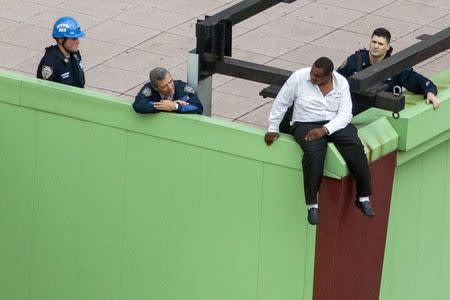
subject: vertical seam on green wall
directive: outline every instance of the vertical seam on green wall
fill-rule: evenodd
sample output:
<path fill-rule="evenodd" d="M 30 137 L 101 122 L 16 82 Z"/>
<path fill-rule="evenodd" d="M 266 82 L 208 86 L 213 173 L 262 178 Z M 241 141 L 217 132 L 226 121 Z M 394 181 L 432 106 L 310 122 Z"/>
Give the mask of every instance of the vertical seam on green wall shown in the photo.
<path fill-rule="evenodd" d="M 442 213 L 442 217 L 441 220 L 444 220 L 443 222 L 445 222 L 446 217 L 445 219 L 446 211 L 447 213 L 446 202 L 445 200 L 450 190 L 448 185 L 446 185 L 444 189 L 443 198 L 443 205 L 441 213 Z M 450 150 L 450 142 L 447 142 L 445 147 L 445 157 L 446 157 L 444 170 L 448 170 L 450 157 L 446 154 L 448 154 Z M 443 274 L 444 272 L 443 268 L 444 264 L 443 263 L 443 259 L 444 255 L 440 255 L 440 263 L 439 278 L 443 278 Z M 445 240 L 446 234 L 445 230 L 442 230 L 441 233 L 441 239 L 440 239 L 443 243 L 440 245 L 445 247 Z M 446 172 L 445 176 L 445 180 L 444 183 L 448 182 L 448 177 L 449 172 Z"/>
<path fill-rule="evenodd" d="M 164 292 L 165 298 L 169 298 L 169 285 L 167 281 L 168 281 L 169 269 L 169 261 L 170 257 L 168 257 L 165 261 L 164 272 L 163 277 L 164 275 Z M 166 250 L 165 248 L 166 253 L 169 253 L 169 240 L 168 236 L 169 234 L 173 235 L 172 231 L 173 229 L 172 224 L 168 222 L 164 225 L 167 226 L 167 235 L 165 238 L 165 244 Z M 175 157 L 175 146 L 177 142 L 173 140 L 168 140 L 169 144 L 169 149 L 168 151 L 171 158 Z M 168 174 L 176 174 L 174 159 L 170 159 L 168 162 L 169 166 L 167 167 L 172 171 Z M 166 189 L 171 192 L 169 192 L 170 197 L 169 198 L 171 202 L 168 209 L 172 208 L 173 202 L 173 190 L 171 189 Z"/>
<path fill-rule="evenodd" d="M 34 111 L 35 118 L 34 139 L 34 163 L 32 172 L 34 173 L 33 187 L 32 198 L 33 198 L 32 202 L 31 221 L 30 236 L 29 263 L 28 286 L 28 299 L 31 299 L 32 287 L 32 276 L 34 245 L 35 238 L 36 218 L 36 187 L 37 183 L 36 183 L 38 176 L 36 176 L 37 164 L 37 151 L 38 121 L 39 111 Z"/>
<path fill-rule="evenodd" d="M 19 105 L 22 106 L 22 93 L 23 87 L 22 89 L 23 83 L 23 82 L 21 79 L 19 86 Z"/>
<path fill-rule="evenodd" d="M 308 265 L 308 260 L 311 259 L 315 262 L 315 246 L 313 256 L 312 258 L 308 257 L 309 251 L 308 251 L 310 239 L 310 235 L 313 233 L 311 232 L 317 228 L 312 229 L 311 230 L 307 224 L 306 226 L 306 238 L 305 249 L 304 254 L 305 252 L 304 265 L 304 272 L 303 277 L 305 282 L 308 274 L 308 267 L 310 267 L 309 263 Z M 303 288 L 303 299 L 306 299 L 307 287 L 304 283 Z M 314 269 L 313 271 L 313 277 L 312 279 L 314 283 Z M 316 240 L 314 239 L 313 243 L 315 244 Z M 314 262 L 313 264 L 313 269 L 314 267 Z M 310 287 L 311 289 L 314 287 Z"/>
<path fill-rule="evenodd" d="M 126 299 L 125 294 L 126 289 L 125 288 L 124 278 L 125 266 L 125 260 L 127 248 L 127 239 L 125 239 L 127 226 L 126 221 L 126 210 L 127 188 L 126 190 L 127 183 L 128 161 L 129 143 L 129 139 L 130 131 L 124 131 L 125 137 L 125 145 L 124 161 L 123 180 L 122 184 L 123 186 L 122 191 L 123 189 L 122 198 L 122 238 L 121 236 L 122 242 L 121 258 L 120 275 L 120 292 L 119 299 Z"/>
<path fill-rule="evenodd" d="M 418 220 L 416 228 L 416 233 L 417 241 L 419 241 L 420 241 L 420 230 L 421 225 L 422 221 L 421 216 L 422 216 L 421 212 L 423 187 L 424 181 L 423 183 L 423 178 L 424 158 L 424 154 L 421 154 L 420 159 L 420 181 L 419 179 L 420 185 L 419 190 L 418 211 L 418 216 L 417 220 Z M 415 265 L 417 265 L 418 264 L 421 247 L 421 246 L 420 242 L 419 242 L 417 247 L 419 251 L 415 251 L 416 261 Z M 414 277 L 414 290 L 413 294 L 416 294 L 417 278 L 417 276 L 418 272 L 417 271 Z"/>
<path fill-rule="evenodd" d="M 264 189 L 264 184 L 265 172 L 266 164 L 262 162 L 261 161 L 262 168 L 262 172 L 260 180 L 261 184 L 260 195 L 260 204 L 259 217 L 260 215 L 259 224 L 260 222 L 259 227 L 258 256 L 257 260 L 258 264 L 257 264 L 256 285 L 256 300 L 259 298 L 259 283 L 260 279 L 261 259 L 261 253 L 262 231 L 263 211 Z"/>

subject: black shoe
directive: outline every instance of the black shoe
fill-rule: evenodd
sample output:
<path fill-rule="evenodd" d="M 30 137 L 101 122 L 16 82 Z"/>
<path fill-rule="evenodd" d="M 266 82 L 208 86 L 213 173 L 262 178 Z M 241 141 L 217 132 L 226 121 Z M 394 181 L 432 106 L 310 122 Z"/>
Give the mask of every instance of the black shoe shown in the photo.
<path fill-rule="evenodd" d="M 319 224 L 319 213 L 318 208 L 312 208 L 308 209 L 308 221 L 311 225 L 315 225 Z"/>
<path fill-rule="evenodd" d="M 361 202 L 357 199 L 355 202 L 356 207 L 360 209 L 363 214 L 368 217 L 373 218 L 375 215 L 374 211 L 371 205 L 370 201 L 367 201 Z"/>

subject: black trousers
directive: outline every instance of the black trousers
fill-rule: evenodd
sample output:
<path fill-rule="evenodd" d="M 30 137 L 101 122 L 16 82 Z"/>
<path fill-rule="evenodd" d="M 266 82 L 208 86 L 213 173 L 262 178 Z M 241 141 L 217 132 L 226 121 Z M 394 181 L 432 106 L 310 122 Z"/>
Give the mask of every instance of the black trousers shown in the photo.
<path fill-rule="evenodd" d="M 317 193 L 319 189 L 324 169 L 324 164 L 327 147 L 327 142 L 333 142 L 340 153 L 346 162 L 349 169 L 356 181 L 357 196 L 362 197 L 371 195 L 371 179 L 368 165 L 367 158 L 364 152 L 364 148 L 357 134 L 357 130 L 351 122 L 344 128 L 334 133 L 312 141 L 306 141 L 305 136 L 311 129 L 318 128 L 328 122 L 310 122 L 306 123 L 300 122 L 295 122 L 292 127 L 292 133 L 303 151 L 302 163 L 304 183 L 304 189 L 306 204 L 317 204 Z"/>

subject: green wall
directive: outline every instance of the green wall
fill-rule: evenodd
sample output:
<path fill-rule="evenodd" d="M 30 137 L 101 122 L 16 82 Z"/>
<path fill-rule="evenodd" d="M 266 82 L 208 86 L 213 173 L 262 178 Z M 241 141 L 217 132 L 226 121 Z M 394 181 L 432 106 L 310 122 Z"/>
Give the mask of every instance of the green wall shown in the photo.
<path fill-rule="evenodd" d="M 312 299 L 315 228 L 307 225 L 302 188 L 299 146 L 289 136 L 283 135 L 272 147 L 266 147 L 262 138 L 264 130 L 199 116 L 170 114 L 140 115 L 134 113 L 129 104 L 115 97 L 52 83 L 6 72 L 0 72 L 0 235 L 0 300 L 95 299 L 196 299 L 259 299 Z M 441 108 L 436 113 L 418 96 L 408 96 L 406 109 L 397 121 L 380 110 L 372 110 L 355 119 L 370 162 L 399 148 L 389 224 L 380 299 L 446 299 L 446 283 L 450 281 L 450 233 L 450 141 L 450 69 L 434 78 L 440 88 Z M 334 178 L 346 177 L 348 170 L 334 146 L 329 145 L 324 174 Z"/>
<path fill-rule="evenodd" d="M 450 278 L 450 139 L 440 144 L 398 166 L 395 176 L 394 189 L 392 197 L 381 290 L 380 299 L 404 300 L 423 299 L 448 299 L 448 289 Z"/>
<path fill-rule="evenodd" d="M 281 142 L 270 149 L 265 146 L 259 129 L 233 125 L 199 116 L 183 116 L 168 114 L 145 116 L 135 114 L 128 103 L 121 103 L 117 98 L 2 72 L 0 76 L 0 88 L 6 91 L 0 98 L 0 299 L 10 300 L 93 299 L 193 299 L 197 300 L 226 299 L 312 299 L 315 229 L 307 225 L 299 167 L 298 150 L 294 142 Z"/>

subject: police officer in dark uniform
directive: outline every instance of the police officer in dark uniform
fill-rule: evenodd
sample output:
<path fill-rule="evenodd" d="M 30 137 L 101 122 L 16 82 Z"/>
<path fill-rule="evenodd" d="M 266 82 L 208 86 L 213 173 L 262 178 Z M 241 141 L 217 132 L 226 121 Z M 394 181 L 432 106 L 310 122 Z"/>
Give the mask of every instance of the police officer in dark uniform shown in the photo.
<path fill-rule="evenodd" d="M 192 87 L 180 80 L 173 80 L 171 75 L 168 70 L 160 67 L 157 67 L 150 72 L 150 82 L 145 84 L 135 98 L 133 105 L 134 110 L 139 113 L 157 113 L 162 111 L 189 114 L 202 114 L 203 110 L 203 107 Z"/>
<path fill-rule="evenodd" d="M 349 56 L 346 60 L 336 71 L 347 78 L 368 67 L 381 61 L 385 58 L 390 56 L 392 52 L 392 48 L 390 44 L 391 35 L 389 31 L 383 28 L 378 28 L 372 33 L 369 50 L 363 49 L 356 51 L 354 55 Z M 416 72 L 411 68 L 407 68 L 400 73 L 393 76 L 385 81 L 388 85 L 387 91 L 400 94 L 403 88 L 415 94 L 422 94 L 427 104 L 432 103 L 435 110 L 439 107 L 440 101 L 436 96 L 438 91 L 436 85 L 427 78 Z M 371 103 L 360 101 L 353 99 L 353 109 L 352 114 L 356 115 L 366 110 L 371 107 Z"/>
<path fill-rule="evenodd" d="M 81 31 L 78 23 L 73 17 L 62 17 L 54 23 L 52 35 L 58 44 L 46 48 L 45 53 L 39 64 L 37 71 L 37 78 L 48 80 L 77 87 L 84 88 L 85 82 L 84 72 L 80 52 L 78 51 L 79 43 L 79 38 L 85 37 L 85 33 Z"/>
<path fill-rule="evenodd" d="M 390 56 L 393 50 L 390 44 L 391 35 L 389 31 L 383 28 L 378 28 L 372 33 L 369 50 L 363 49 L 356 51 L 354 55 L 349 56 L 336 71 L 347 78 L 368 67 L 379 62 L 385 58 Z M 387 91 L 400 94 L 404 88 L 413 93 L 423 95 L 427 104 L 432 104 L 434 109 L 438 109 L 440 105 L 440 100 L 436 96 L 438 91 L 436 86 L 432 81 L 413 70 L 413 68 L 407 68 L 398 74 L 389 78 L 385 81 L 388 85 Z M 374 103 L 359 101 L 352 96 L 352 114 L 354 116 L 370 108 Z M 286 113 L 280 125 L 280 132 L 289 133 L 291 129 L 290 122 L 292 118 L 293 107 L 290 107 Z"/>

